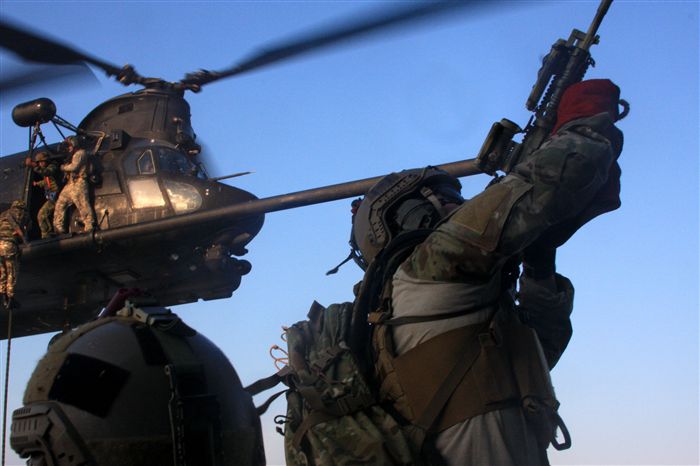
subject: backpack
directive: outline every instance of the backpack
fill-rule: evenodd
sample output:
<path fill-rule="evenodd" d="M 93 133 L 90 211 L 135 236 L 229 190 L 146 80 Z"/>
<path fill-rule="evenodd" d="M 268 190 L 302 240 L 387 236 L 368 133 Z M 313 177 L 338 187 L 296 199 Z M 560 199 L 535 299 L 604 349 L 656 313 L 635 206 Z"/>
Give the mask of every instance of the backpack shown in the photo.
<path fill-rule="evenodd" d="M 351 350 L 351 327 L 353 303 L 332 304 L 327 309 L 314 301 L 308 314 L 308 320 L 298 322 L 286 330 L 289 364 L 276 374 L 253 384 L 246 389 L 252 394 L 256 394 L 281 382 L 286 383 L 287 412 L 284 418 L 284 429 L 277 428 L 284 436 L 286 463 L 291 466 L 323 466 L 352 464 L 401 465 L 415 464 L 415 456 L 408 439 L 395 419 L 378 403 L 375 389 L 365 375 L 364 365 L 357 353 Z M 279 393 L 258 409 L 260 415 Z"/>

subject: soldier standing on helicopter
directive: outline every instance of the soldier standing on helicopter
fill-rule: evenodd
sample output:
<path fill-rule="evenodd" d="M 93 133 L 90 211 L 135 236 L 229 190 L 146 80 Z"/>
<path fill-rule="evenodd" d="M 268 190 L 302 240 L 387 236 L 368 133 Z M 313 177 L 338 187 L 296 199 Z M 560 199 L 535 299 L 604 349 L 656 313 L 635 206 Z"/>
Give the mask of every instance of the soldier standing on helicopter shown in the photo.
<path fill-rule="evenodd" d="M 72 204 L 76 206 L 81 220 L 84 226 L 83 232 L 89 232 L 94 229 L 95 221 L 95 215 L 89 200 L 88 181 L 88 154 L 86 150 L 80 147 L 78 136 L 69 136 L 65 141 L 67 151 L 71 156 L 71 161 L 61 166 L 61 171 L 65 172 L 67 179 L 66 185 L 61 192 L 56 203 L 53 223 L 56 234 L 66 234 L 65 222 L 66 210 Z"/>
<path fill-rule="evenodd" d="M 8 210 L 0 213 L 0 293 L 4 306 L 10 308 L 13 304 L 14 290 L 17 278 L 19 253 L 18 240 L 26 243 L 25 232 L 28 220 L 25 203 L 21 201 L 15 201 Z"/>
<path fill-rule="evenodd" d="M 44 151 L 40 151 L 35 157 L 34 162 L 28 157 L 25 161 L 25 165 L 32 167 L 33 171 L 41 177 L 41 181 L 34 181 L 32 186 L 43 188 L 45 197 L 45 202 L 39 210 L 37 216 L 38 225 L 40 229 L 42 239 L 50 237 L 54 233 L 53 224 L 53 219 L 56 202 L 59 190 L 58 178 L 59 172 L 59 168 L 57 164 L 49 160 L 48 154 Z"/>

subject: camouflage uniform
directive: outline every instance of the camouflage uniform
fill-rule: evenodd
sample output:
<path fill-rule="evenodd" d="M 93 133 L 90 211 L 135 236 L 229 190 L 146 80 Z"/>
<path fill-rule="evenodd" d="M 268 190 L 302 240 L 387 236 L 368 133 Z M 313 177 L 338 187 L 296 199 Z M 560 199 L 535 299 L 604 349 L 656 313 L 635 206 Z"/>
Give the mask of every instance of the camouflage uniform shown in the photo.
<path fill-rule="evenodd" d="M 18 239 L 24 240 L 24 231 L 27 222 L 26 211 L 22 208 L 16 208 L 14 206 L 0 214 L 0 295 L 4 295 L 10 301 L 14 295 L 14 290 L 17 278 L 19 253 L 18 243 Z"/>
<path fill-rule="evenodd" d="M 61 170 L 65 172 L 68 176 L 68 180 L 66 185 L 61 192 L 56 203 L 53 223 L 55 231 L 59 234 L 66 233 L 65 220 L 66 210 L 73 203 L 79 212 L 80 218 L 84 225 L 84 231 L 88 232 L 93 230 L 95 222 L 95 215 L 89 201 L 89 197 L 87 175 L 88 155 L 85 150 L 81 149 L 74 152 L 70 163 L 61 166 Z"/>
<path fill-rule="evenodd" d="M 475 310 L 458 317 L 396 326 L 392 331 L 396 354 L 403 354 L 417 345 L 450 330 L 487 320 L 495 309 L 503 288 L 501 281 L 503 267 L 509 259 L 537 241 L 552 249 L 564 243 L 578 227 L 598 214 L 618 206 L 613 204 L 601 207 L 596 201 L 621 150 L 622 136 L 607 113 L 568 122 L 538 150 L 522 161 L 504 178 L 462 205 L 423 242 L 401 265 L 393 277 L 392 304 L 394 317 L 438 315 L 461 310 Z M 457 423 L 439 433 L 430 441 L 446 464 L 464 464 L 535 465 L 545 463 L 546 459 L 519 406 L 487 412 Z M 529 324 L 537 331 L 550 367 L 554 366 L 571 335 L 569 316 L 572 308 L 573 290 L 570 281 L 559 275 L 548 283 L 524 275 L 520 280 L 519 300 L 522 313 L 531 317 Z"/>
<path fill-rule="evenodd" d="M 41 180 L 34 183 L 34 185 L 44 189 L 45 198 L 45 202 L 39 210 L 37 215 L 37 219 L 41 234 L 41 238 L 48 238 L 53 231 L 53 216 L 59 189 L 58 181 L 59 169 L 58 165 L 54 163 L 49 163 L 43 167 L 39 165 L 34 166 L 33 171 L 41 177 Z"/>

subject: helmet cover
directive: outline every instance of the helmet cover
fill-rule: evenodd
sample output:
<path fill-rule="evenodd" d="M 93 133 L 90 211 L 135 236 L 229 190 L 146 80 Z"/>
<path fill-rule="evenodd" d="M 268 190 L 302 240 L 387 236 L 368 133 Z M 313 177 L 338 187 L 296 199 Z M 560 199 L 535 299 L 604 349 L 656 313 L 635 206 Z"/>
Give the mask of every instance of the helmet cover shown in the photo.
<path fill-rule="evenodd" d="M 53 342 L 35 369 L 24 394 L 24 406 L 13 413 L 11 447 L 31 465 L 96 464 L 103 465 L 179 465 L 260 464 L 264 461 L 259 421 L 250 396 L 243 389 L 236 373 L 223 353 L 207 339 L 190 328 L 166 308 L 130 308 L 131 315 L 121 310 L 118 316 L 103 318 L 81 326 Z"/>

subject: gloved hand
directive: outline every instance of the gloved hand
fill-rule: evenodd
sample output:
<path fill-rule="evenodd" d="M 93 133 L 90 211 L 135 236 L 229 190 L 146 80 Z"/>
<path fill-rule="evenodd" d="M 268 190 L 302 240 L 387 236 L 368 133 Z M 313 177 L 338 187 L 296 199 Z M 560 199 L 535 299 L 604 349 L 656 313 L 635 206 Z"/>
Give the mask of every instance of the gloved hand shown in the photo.
<path fill-rule="evenodd" d="M 523 270 L 524 274 L 531 278 L 538 279 L 543 279 L 553 277 L 556 270 L 555 265 L 556 249 L 549 246 L 548 242 L 539 239 L 523 250 L 522 258 Z"/>
<path fill-rule="evenodd" d="M 621 183 L 620 184 L 621 170 L 619 164 L 615 161 L 610 169 L 608 179 L 601 187 L 590 202 L 579 214 L 572 218 L 552 226 L 543 233 L 537 240 L 540 250 L 544 247 L 555 249 L 564 244 L 581 227 L 594 218 L 605 213 L 615 210 L 620 207 L 621 203 L 620 197 Z"/>

